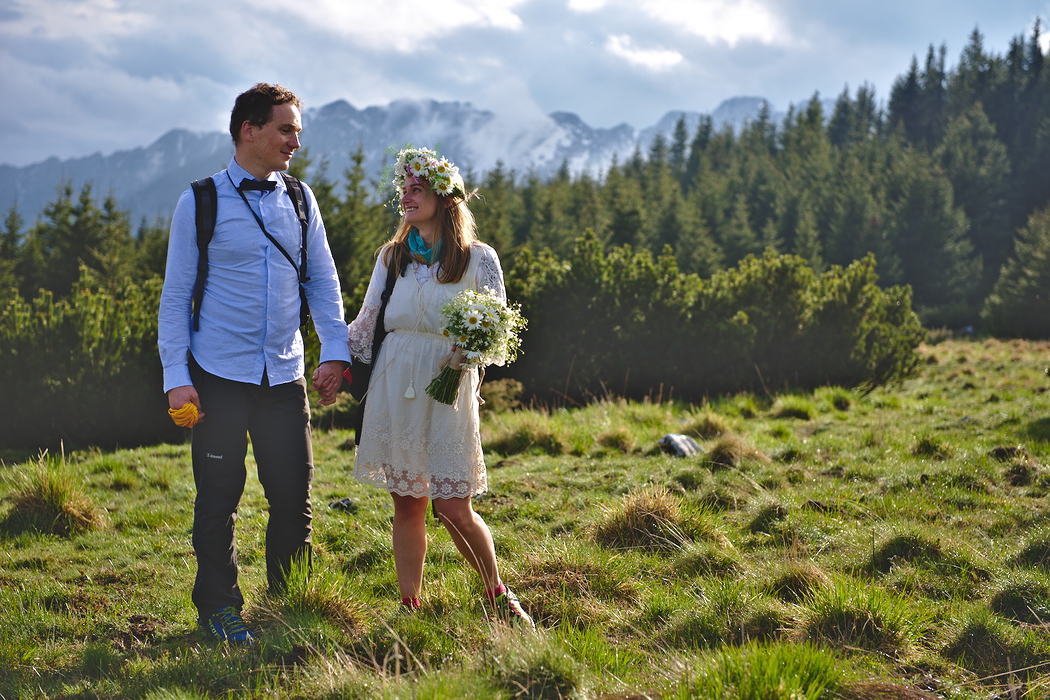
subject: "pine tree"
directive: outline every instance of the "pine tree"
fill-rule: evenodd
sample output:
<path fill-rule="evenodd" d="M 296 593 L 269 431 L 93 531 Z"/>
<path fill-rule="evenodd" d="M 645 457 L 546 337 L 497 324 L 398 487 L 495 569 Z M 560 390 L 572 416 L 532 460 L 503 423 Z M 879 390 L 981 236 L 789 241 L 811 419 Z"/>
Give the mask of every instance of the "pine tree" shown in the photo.
<path fill-rule="evenodd" d="M 969 315 L 973 307 L 974 295 L 980 280 L 980 258 L 974 254 L 972 243 L 966 237 L 968 222 L 962 209 L 955 205 L 950 181 L 924 154 L 913 152 L 897 163 L 889 175 L 889 218 L 887 222 L 904 272 L 904 281 L 913 288 L 915 305 L 926 323 L 957 326 L 973 324 L 977 319 Z"/>
<path fill-rule="evenodd" d="M 828 140 L 835 147 L 846 148 L 872 137 L 877 133 L 880 126 L 880 116 L 873 87 L 865 83 L 858 89 L 856 100 L 850 98 L 847 86 L 836 100 L 834 109 L 827 126 Z"/>
<path fill-rule="evenodd" d="M 104 274 L 116 283 L 114 275 L 124 276 L 120 271 L 123 262 L 120 258 L 131 247 L 130 228 L 127 215 L 117 209 L 113 199 L 108 197 L 102 210 L 96 206 L 91 196 L 92 186 L 86 183 L 74 202 L 72 185 L 66 183 L 59 186 L 57 199 L 45 207 L 42 219 L 31 228 L 21 248 L 17 269 L 21 282 L 21 292 L 25 298 L 34 298 L 38 289 L 50 290 L 59 298 L 65 298 L 79 278 L 81 266 Z"/>
<path fill-rule="evenodd" d="M 701 197 L 699 191 L 694 190 L 684 202 L 683 210 L 687 214 L 680 218 L 678 223 L 680 228 L 674 250 L 679 269 L 685 273 L 697 274 L 702 277 L 708 277 L 724 267 L 724 258 L 723 253 L 705 222 Z"/>
<path fill-rule="evenodd" d="M 892 160 L 900 156 L 900 148 L 892 138 L 885 146 L 872 145 L 840 154 L 834 170 L 838 175 L 831 180 L 824 198 L 824 225 L 827 231 L 825 242 L 825 257 L 828 264 L 845 266 L 870 254 L 874 255 L 878 262 L 881 278 L 887 284 L 897 285 L 903 283 L 903 272 L 892 234 L 887 225 L 882 156 Z"/>
<path fill-rule="evenodd" d="M 685 165 L 682 181 L 683 190 L 687 193 L 693 189 L 704 167 L 706 150 L 713 134 L 713 122 L 710 115 L 701 115 L 696 131 L 689 147 L 689 153 Z"/>
<path fill-rule="evenodd" d="M 903 76 L 898 76 L 892 87 L 889 102 L 888 126 L 892 129 L 899 130 L 909 142 L 918 143 L 921 139 L 922 118 L 921 114 L 922 106 L 921 102 L 922 92 L 917 58 L 913 56 L 909 71 Z"/>
<path fill-rule="evenodd" d="M 20 284 L 20 279 L 17 273 L 17 264 L 23 220 L 18 210 L 17 203 L 9 209 L 5 218 L 3 231 L 0 235 L 0 306 L 16 295 Z"/>
<path fill-rule="evenodd" d="M 809 202 L 807 197 L 803 196 L 797 205 L 796 211 L 792 253 L 802 258 L 816 271 L 823 271 L 825 267 L 816 216 Z"/>
<path fill-rule="evenodd" d="M 630 168 L 630 162 L 627 168 L 610 168 L 606 178 L 604 191 L 605 205 L 610 213 L 608 242 L 610 246 L 636 245 L 645 228 L 645 207 L 643 203 L 642 190 L 636 177 L 631 177 L 630 173 L 638 170 Z"/>
<path fill-rule="evenodd" d="M 514 249 L 514 218 L 520 215 L 518 194 L 514 186 L 514 173 L 505 169 L 504 162 L 498 161 L 493 169 L 487 172 L 479 188 L 479 197 L 471 203 L 471 210 L 474 215 L 478 230 L 479 237 L 494 247 L 501 256 L 508 254 Z"/>
<path fill-rule="evenodd" d="M 351 307 L 356 311 L 357 303 L 363 295 L 374 266 L 377 250 L 389 237 L 396 223 L 396 210 L 390 201 L 374 201 L 372 188 L 366 184 L 363 149 L 360 147 L 350 155 L 350 162 L 343 175 L 343 190 L 338 198 L 325 178 L 315 186 L 312 182 L 316 194 L 319 189 L 318 206 L 324 216 L 330 246 L 339 274 L 341 288 L 344 295 L 352 299 Z M 392 194 L 391 189 L 382 189 L 384 195 Z"/>
<path fill-rule="evenodd" d="M 724 253 L 726 265 L 731 267 L 748 255 L 756 255 L 762 253 L 762 245 L 749 220 L 746 197 L 740 193 L 735 201 L 725 226 L 715 233 L 716 239 Z"/>
<path fill-rule="evenodd" d="M 1038 339 L 1050 338 L 1050 208 L 1044 208 L 1032 214 L 1027 223 L 1018 233 L 1013 257 L 1005 264 L 992 292 L 984 303 L 981 314 L 986 330 L 993 334 Z"/>
<path fill-rule="evenodd" d="M 1011 168 L 1006 147 L 997 139 L 994 128 L 983 111 L 981 104 L 977 103 L 950 123 L 943 141 L 934 153 L 934 157 L 944 170 L 951 182 L 955 197 L 971 222 L 968 237 L 983 260 L 983 267 L 981 295 L 987 294 L 998 275 L 999 269 L 1011 252 L 1012 234 L 1006 213 L 1008 189 L 1011 178 Z"/>
<path fill-rule="evenodd" d="M 672 174 L 678 181 L 680 187 L 685 187 L 686 166 L 687 152 L 689 147 L 688 140 L 688 129 L 685 116 L 683 113 L 676 122 L 670 148 L 670 166 Z"/>

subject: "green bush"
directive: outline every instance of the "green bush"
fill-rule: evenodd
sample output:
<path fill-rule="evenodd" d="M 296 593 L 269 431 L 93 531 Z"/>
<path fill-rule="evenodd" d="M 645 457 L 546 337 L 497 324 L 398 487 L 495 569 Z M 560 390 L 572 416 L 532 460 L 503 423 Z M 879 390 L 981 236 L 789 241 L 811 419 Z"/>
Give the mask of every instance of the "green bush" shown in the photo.
<path fill-rule="evenodd" d="M 565 261 L 548 253 L 519 255 L 507 275 L 510 296 L 520 303 L 530 325 L 523 335 L 523 356 L 510 368 L 494 370 L 497 376 L 513 376 L 524 384 L 527 394 L 546 400 L 586 400 L 611 393 L 638 399 L 661 395 L 699 402 L 709 395 L 728 392 L 809 389 L 829 385 L 868 389 L 897 381 L 912 374 L 918 361 L 914 351 L 925 335 L 906 287 L 879 288 L 872 256 L 818 276 L 803 258 L 787 255 L 748 256 L 732 269 L 721 271 L 708 279 L 682 274 L 669 252 L 655 259 L 648 251 L 634 252 L 628 245 L 605 252 L 596 237 L 588 231 Z"/>
<path fill-rule="evenodd" d="M 15 296 L 0 311 L 0 383 L 17 403 L 0 424 L 0 446 L 56 449 L 64 445 L 132 446 L 180 439 L 183 434 L 167 416 L 167 402 L 162 390 L 162 372 L 157 352 L 157 311 L 160 289 L 158 278 L 139 285 L 129 284 L 118 292 L 99 291 L 89 274 L 84 271 L 69 297 L 58 301 L 51 292 L 42 291 L 31 302 Z"/>

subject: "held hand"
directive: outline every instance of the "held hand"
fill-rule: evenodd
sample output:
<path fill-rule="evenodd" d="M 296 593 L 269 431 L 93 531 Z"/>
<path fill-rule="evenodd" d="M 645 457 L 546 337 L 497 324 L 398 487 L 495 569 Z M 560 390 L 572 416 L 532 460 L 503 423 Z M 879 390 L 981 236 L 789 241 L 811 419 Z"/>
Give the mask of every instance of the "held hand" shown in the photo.
<path fill-rule="evenodd" d="M 340 361 L 327 361 L 319 365 L 312 376 L 312 389 L 318 392 L 320 405 L 329 405 L 335 402 L 338 391 L 342 383 L 344 363 Z"/>
<path fill-rule="evenodd" d="M 465 352 L 460 348 L 454 345 L 451 352 L 445 359 L 442 366 L 447 366 L 453 369 L 465 369 L 467 360 Z"/>
<path fill-rule="evenodd" d="M 169 407 L 171 411 L 177 411 L 187 404 L 191 404 L 196 407 L 198 414 L 195 422 L 200 422 L 205 417 L 201 407 L 199 396 L 194 386 L 190 385 L 179 386 L 168 391 Z"/>

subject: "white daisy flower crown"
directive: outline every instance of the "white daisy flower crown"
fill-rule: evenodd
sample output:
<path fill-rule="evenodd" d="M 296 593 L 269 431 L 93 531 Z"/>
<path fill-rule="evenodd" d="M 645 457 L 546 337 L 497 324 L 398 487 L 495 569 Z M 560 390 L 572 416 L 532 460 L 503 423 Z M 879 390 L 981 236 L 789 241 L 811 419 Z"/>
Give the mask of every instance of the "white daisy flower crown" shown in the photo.
<path fill-rule="evenodd" d="M 410 174 L 417 178 L 426 180 L 430 183 L 432 190 L 440 196 L 453 196 L 466 197 L 464 180 L 460 174 L 458 167 L 430 148 L 416 148 L 410 146 L 399 150 L 395 164 L 392 183 L 395 188 L 397 201 L 403 196 L 407 175 Z"/>

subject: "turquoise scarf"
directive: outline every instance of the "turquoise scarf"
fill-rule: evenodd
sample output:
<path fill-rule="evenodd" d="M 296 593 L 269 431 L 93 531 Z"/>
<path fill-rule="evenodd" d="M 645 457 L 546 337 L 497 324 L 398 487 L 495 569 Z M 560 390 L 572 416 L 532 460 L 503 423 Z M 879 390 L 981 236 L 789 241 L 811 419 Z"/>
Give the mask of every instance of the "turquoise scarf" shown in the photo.
<path fill-rule="evenodd" d="M 409 231 L 408 244 L 412 257 L 417 261 L 426 265 L 431 265 L 436 261 L 441 247 L 441 242 L 439 239 L 433 248 L 428 248 L 419 233 L 418 229 L 414 227 Z"/>

